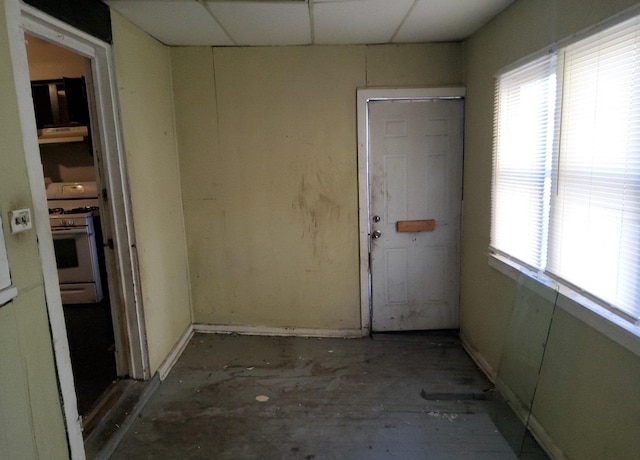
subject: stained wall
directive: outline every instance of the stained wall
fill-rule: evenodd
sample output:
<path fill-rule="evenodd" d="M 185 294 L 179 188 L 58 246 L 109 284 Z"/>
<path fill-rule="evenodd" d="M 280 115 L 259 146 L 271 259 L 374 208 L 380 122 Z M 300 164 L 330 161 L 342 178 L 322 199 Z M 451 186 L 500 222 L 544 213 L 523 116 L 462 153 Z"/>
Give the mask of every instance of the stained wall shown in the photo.
<path fill-rule="evenodd" d="M 360 330 L 356 88 L 387 86 L 425 86 L 460 85 L 462 78 L 462 47 L 458 42 L 426 45 L 258 47 L 254 48 L 173 48 L 171 52 L 181 177 L 193 300 L 194 322 L 204 324 L 342 331 Z"/>

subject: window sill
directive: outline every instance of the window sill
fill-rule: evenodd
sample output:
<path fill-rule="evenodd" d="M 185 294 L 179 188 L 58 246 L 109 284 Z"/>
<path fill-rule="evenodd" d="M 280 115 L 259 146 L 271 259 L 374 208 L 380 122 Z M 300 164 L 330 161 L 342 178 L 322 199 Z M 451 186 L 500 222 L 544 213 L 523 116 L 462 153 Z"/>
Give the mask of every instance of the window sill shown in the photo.
<path fill-rule="evenodd" d="M 0 291 L 0 307 L 3 306 L 17 296 L 17 289 L 14 287 L 8 287 L 8 288 L 1 290 Z"/>
<path fill-rule="evenodd" d="M 493 268 L 516 281 L 524 275 L 538 282 L 541 289 L 549 295 L 558 290 L 557 306 L 590 326 L 607 337 L 636 355 L 640 357 L 640 327 L 629 322 L 568 287 L 546 276 L 532 271 L 503 256 L 490 253 L 488 257 L 489 265 Z"/>

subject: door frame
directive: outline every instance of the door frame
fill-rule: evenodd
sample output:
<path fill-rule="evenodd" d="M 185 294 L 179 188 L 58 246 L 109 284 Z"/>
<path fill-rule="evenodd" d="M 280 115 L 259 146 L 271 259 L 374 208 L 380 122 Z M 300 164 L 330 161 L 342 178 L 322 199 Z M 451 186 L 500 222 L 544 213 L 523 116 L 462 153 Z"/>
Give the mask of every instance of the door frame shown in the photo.
<path fill-rule="evenodd" d="M 26 165 L 31 194 L 35 227 L 37 235 L 48 315 L 51 329 L 53 350 L 71 457 L 77 459 L 85 459 L 82 422 L 77 409 L 77 402 L 58 280 L 56 263 L 50 227 L 30 84 L 29 69 L 24 34 L 28 33 L 70 50 L 90 60 L 91 72 L 88 79 L 88 91 L 93 91 L 92 124 L 97 135 L 93 145 L 101 163 L 97 169 L 98 181 L 108 196 L 107 207 L 114 244 L 114 256 L 109 267 L 118 276 L 110 282 L 110 291 L 113 295 L 112 302 L 117 302 L 118 325 L 122 330 L 116 332 L 116 348 L 120 351 L 118 375 L 128 375 L 135 379 L 149 379 L 150 373 L 132 213 L 120 123 L 113 58 L 111 45 L 98 39 L 17 0 L 6 0 L 4 3 Z"/>
<path fill-rule="evenodd" d="M 372 312 L 372 295 L 370 257 L 370 221 L 370 199 L 369 169 L 370 157 L 369 132 L 369 103 L 376 101 L 413 100 L 460 99 L 465 97 L 467 90 L 463 87 L 435 87 L 431 88 L 357 88 L 357 113 L 358 163 L 359 232 L 360 276 L 361 332 L 363 337 L 371 334 Z"/>

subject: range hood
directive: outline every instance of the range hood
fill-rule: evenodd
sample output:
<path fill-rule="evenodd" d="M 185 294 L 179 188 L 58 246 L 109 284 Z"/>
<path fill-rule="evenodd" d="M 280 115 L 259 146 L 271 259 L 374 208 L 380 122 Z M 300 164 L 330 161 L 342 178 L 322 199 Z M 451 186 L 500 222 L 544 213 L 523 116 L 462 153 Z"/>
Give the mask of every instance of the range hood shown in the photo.
<path fill-rule="evenodd" d="M 88 135 L 88 130 L 87 126 L 66 126 L 62 127 L 57 127 L 38 129 L 38 140 L 39 144 L 61 143 L 76 142 L 83 142 Z"/>

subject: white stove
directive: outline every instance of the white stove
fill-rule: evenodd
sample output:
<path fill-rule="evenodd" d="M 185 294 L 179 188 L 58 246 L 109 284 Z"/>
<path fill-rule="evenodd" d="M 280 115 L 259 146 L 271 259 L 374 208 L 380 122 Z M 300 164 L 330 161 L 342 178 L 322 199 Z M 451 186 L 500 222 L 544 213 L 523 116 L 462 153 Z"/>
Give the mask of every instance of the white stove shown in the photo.
<path fill-rule="evenodd" d="M 93 226 L 93 216 L 91 210 L 86 212 L 79 212 L 60 214 L 50 214 L 49 219 L 52 230 L 63 227 L 72 227 Z"/>
<path fill-rule="evenodd" d="M 70 213 L 73 211 L 82 212 L 90 210 L 95 214 L 92 215 L 98 215 L 99 209 L 99 204 L 97 187 L 96 182 L 54 182 L 47 185 L 46 192 L 48 204 L 51 215 L 55 210 L 55 213 Z"/>
<path fill-rule="evenodd" d="M 47 186 L 47 194 L 51 226 L 62 299 L 63 304 L 97 303 L 103 299 L 103 295 L 93 216 L 99 215 L 97 188 L 95 182 L 77 182 L 73 183 L 52 183 Z"/>

